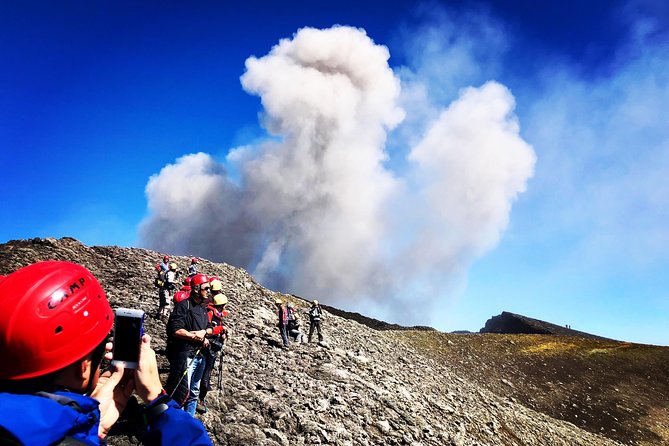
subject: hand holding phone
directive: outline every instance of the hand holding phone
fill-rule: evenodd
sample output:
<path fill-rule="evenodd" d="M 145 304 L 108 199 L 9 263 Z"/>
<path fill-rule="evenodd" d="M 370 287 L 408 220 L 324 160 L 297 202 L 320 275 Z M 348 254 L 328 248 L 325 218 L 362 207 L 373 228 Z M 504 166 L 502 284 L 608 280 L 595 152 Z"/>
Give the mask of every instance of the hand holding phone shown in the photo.
<path fill-rule="evenodd" d="M 129 369 L 136 369 L 138 366 L 141 340 L 143 333 L 144 312 L 141 310 L 124 308 L 120 308 L 115 311 L 115 320 L 112 365 L 120 364 Z"/>

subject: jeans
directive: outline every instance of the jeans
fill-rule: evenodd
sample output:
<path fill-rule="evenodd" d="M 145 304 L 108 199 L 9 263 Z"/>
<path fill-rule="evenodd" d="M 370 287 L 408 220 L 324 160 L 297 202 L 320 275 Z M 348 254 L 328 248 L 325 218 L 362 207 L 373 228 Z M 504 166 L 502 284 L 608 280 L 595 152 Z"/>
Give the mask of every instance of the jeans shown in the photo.
<path fill-rule="evenodd" d="M 200 392 L 200 384 L 205 368 L 205 359 L 201 354 L 193 358 L 187 373 L 187 377 L 189 389 L 189 393 L 184 406 L 184 410 L 192 416 L 194 417 L 195 415 L 198 397 Z"/>
<path fill-rule="evenodd" d="M 279 325 L 279 328 L 282 339 L 283 345 L 288 348 L 289 342 L 287 333 L 287 329 L 286 325 Z"/>

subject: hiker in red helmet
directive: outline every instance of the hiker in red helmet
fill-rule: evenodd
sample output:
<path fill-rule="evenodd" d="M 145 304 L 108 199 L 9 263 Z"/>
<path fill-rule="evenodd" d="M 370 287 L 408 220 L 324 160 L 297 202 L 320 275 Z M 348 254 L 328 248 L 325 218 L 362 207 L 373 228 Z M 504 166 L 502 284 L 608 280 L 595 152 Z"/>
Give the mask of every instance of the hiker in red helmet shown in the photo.
<path fill-rule="evenodd" d="M 166 384 L 166 388 L 191 416 L 195 415 L 197 400 L 200 391 L 199 387 L 205 366 L 203 351 L 210 345 L 206 335 L 208 322 L 206 306 L 209 301 L 210 284 L 206 275 L 200 274 L 191 277 L 191 293 L 189 298 L 176 304 L 167 324 L 167 342 L 168 358 L 170 362 L 170 372 Z"/>
<path fill-rule="evenodd" d="M 169 267 L 170 257 L 166 255 L 163 257 L 163 261 L 160 265 L 160 268 L 164 271 L 168 271 L 169 269 Z"/>
<path fill-rule="evenodd" d="M 155 354 L 150 345 L 150 338 L 147 334 L 141 339 L 139 362 L 136 370 L 125 369 L 121 364 L 111 371 L 101 373 L 100 366 L 102 359 L 111 360 L 112 344 L 106 340 L 113 325 L 114 315 L 100 284 L 86 268 L 69 262 L 45 261 L 26 266 L 10 274 L 0 281 L 0 357 L 4 361 L 0 370 L 0 445 L 86 444 L 91 445 L 105 444 L 105 439 L 134 392 L 147 404 L 143 411 L 145 431 L 139 437 L 147 445 L 212 444 L 202 424 L 184 414 L 162 389 Z"/>

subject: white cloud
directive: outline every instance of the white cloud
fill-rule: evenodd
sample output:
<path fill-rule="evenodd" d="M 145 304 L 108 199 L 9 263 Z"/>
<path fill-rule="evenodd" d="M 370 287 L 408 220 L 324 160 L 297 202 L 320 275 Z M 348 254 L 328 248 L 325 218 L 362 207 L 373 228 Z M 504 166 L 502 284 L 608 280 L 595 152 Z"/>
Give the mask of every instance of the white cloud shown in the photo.
<path fill-rule="evenodd" d="M 391 168 L 386 147 L 389 131 L 399 126 L 406 114 L 400 106 L 400 80 L 388 65 L 389 49 L 373 42 L 360 28 L 336 27 L 324 30 L 305 28 L 278 43 L 265 57 L 248 58 L 241 84 L 248 92 L 259 96 L 265 111 L 263 123 L 274 137 L 263 143 L 232 151 L 226 160 L 240 175 L 233 184 L 225 168 L 205 154 L 188 155 L 150 179 L 146 190 L 151 214 L 142 226 L 146 244 L 168 252 L 188 252 L 247 267 L 266 285 L 354 309 L 371 309 L 375 315 L 408 322 L 424 322 L 430 311 L 418 314 L 397 303 L 434 304 L 446 297 L 446 292 L 435 293 L 437 280 L 442 290 L 456 287 L 472 261 L 494 246 L 507 225 L 511 206 L 531 175 L 535 157 L 530 146 L 520 138 L 513 97 L 506 87 L 494 82 L 466 89 L 448 108 L 426 103 L 431 88 L 414 72 L 410 88 L 416 95 L 413 103 L 405 96 L 403 102 L 415 111 L 431 109 L 429 123 L 418 126 L 412 116 L 406 117 L 416 146 L 403 149 L 409 155 L 402 168 Z"/>

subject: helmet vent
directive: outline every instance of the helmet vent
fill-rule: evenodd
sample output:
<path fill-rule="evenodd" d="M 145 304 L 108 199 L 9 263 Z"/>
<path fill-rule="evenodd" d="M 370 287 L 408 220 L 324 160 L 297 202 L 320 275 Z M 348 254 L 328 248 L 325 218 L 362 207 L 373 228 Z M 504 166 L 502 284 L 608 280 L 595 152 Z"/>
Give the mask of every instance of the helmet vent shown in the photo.
<path fill-rule="evenodd" d="M 57 326 L 55 330 L 55 334 L 61 333 L 63 330 L 62 326 L 58 325 L 60 326 Z"/>

